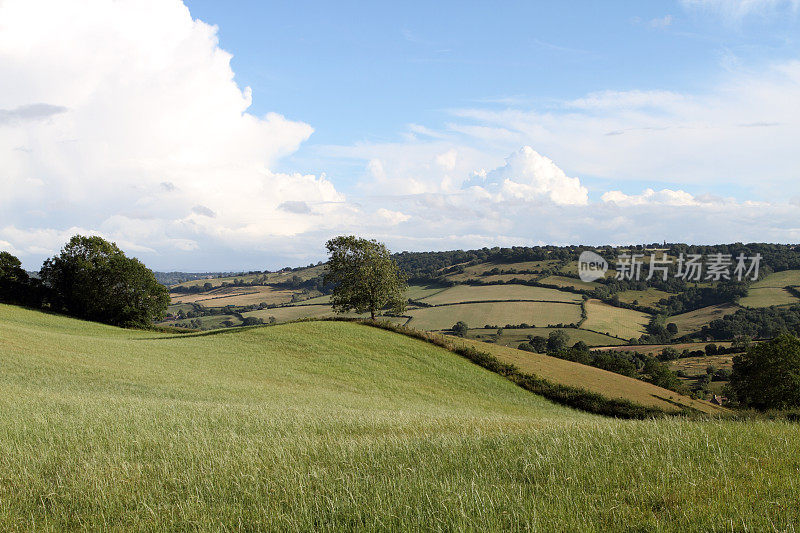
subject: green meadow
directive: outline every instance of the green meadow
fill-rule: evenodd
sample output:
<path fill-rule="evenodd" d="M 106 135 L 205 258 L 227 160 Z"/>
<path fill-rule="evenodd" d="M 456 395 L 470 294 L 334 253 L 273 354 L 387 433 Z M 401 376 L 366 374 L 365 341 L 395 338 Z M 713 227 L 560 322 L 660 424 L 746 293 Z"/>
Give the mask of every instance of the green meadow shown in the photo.
<path fill-rule="evenodd" d="M 472 530 L 531 529 L 553 531 L 795 530 L 800 520 L 800 427 L 783 422 L 665 419 L 624 421 L 590 415 L 552 404 L 446 350 L 398 334 L 352 323 L 310 322 L 178 336 L 116 328 L 0 305 L 0 530 L 233 531 L 406 530 Z"/>
<path fill-rule="evenodd" d="M 421 330 L 447 330 L 460 320 L 470 325 L 481 327 L 487 324 L 494 326 L 514 325 L 522 323 L 540 327 L 561 323 L 566 324 L 577 323 L 580 319 L 580 305 L 571 303 L 551 302 L 487 302 L 446 305 L 407 310 L 406 314 L 412 317 L 409 325 Z"/>

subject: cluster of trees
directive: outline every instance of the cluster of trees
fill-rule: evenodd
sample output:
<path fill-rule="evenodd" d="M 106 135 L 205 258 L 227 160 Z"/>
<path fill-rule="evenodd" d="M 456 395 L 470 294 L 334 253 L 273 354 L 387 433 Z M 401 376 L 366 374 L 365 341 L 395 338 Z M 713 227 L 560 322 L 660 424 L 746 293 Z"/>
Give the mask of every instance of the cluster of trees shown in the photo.
<path fill-rule="evenodd" d="M 703 349 L 692 350 L 684 349 L 680 351 L 670 346 L 663 348 L 659 355 L 660 360 L 667 361 L 691 357 L 699 357 L 741 353 L 747 351 L 752 345 L 752 338 L 743 335 L 735 337 L 731 345 L 727 347 L 713 343 L 706 344 Z"/>
<path fill-rule="evenodd" d="M 244 317 L 240 314 L 237 313 L 222 322 L 222 326 L 226 327 L 243 326 L 250 326 L 263 325 L 267 324 L 272 325 L 276 323 L 277 321 L 275 317 L 271 316 L 266 319 L 255 317 Z M 193 329 L 204 329 L 203 321 L 198 318 L 189 319 L 188 317 L 181 322 L 175 324 L 176 326 Z M 235 323 L 234 318 L 238 319 L 240 321 Z"/>
<path fill-rule="evenodd" d="M 45 309 L 80 318 L 128 327 L 147 327 L 164 316 L 169 302 L 168 290 L 157 281 L 153 273 L 135 258 L 128 258 L 115 244 L 98 237 L 74 236 L 59 254 L 45 261 L 39 273 L 39 279 L 30 279 L 21 269 L 19 260 L 7 252 L 0 254 L 2 262 L 0 269 L 0 301 Z"/>
<path fill-rule="evenodd" d="M 475 250 L 469 251 L 456 250 L 443 252 L 404 252 L 393 254 L 393 258 L 401 269 L 407 275 L 409 280 L 422 281 L 434 280 L 440 277 L 443 269 L 465 264 L 476 264 L 488 260 L 488 253 L 483 250 Z"/>
<path fill-rule="evenodd" d="M 636 344 L 665 344 L 670 343 L 678 331 L 677 325 L 672 322 L 667 322 L 667 318 L 665 315 L 657 314 L 652 316 L 646 327 L 646 333 L 637 340 Z"/>
<path fill-rule="evenodd" d="M 718 369 L 713 364 L 706 367 L 705 372 L 698 375 L 691 375 L 681 370 L 677 371 L 677 375 L 682 378 L 692 379 L 693 383 L 691 386 L 692 396 L 697 397 L 706 398 L 711 392 L 709 385 L 715 381 L 728 382 L 731 378 L 732 372 L 730 369 L 722 368 Z"/>
<path fill-rule="evenodd" d="M 188 319 L 193 319 L 205 316 L 234 315 L 241 312 L 254 310 L 260 308 L 257 306 L 248 306 L 244 307 L 231 305 L 220 307 L 206 307 L 194 302 L 189 310 L 180 309 L 173 315 L 167 314 L 166 318 L 174 318 L 179 320 Z"/>
<path fill-rule="evenodd" d="M 574 261 L 582 251 L 589 249 L 604 257 L 610 264 L 614 263 L 620 253 L 629 252 L 649 254 L 648 250 L 657 249 L 675 258 L 682 254 L 700 254 L 706 256 L 719 253 L 735 256 L 741 253 L 751 258 L 759 253 L 762 257 L 761 269 L 766 268 L 765 272 L 800 268 L 800 246 L 756 243 L 748 244 L 737 243 L 706 246 L 689 245 L 678 243 L 671 244 L 651 243 L 623 247 L 547 246 L 502 248 L 498 247 L 473 250 L 459 250 L 439 252 L 404 252 L 393 255 L 401 268 L 408 273 L 411 279 L 437 279 L 448 268 L 487 262 L 493 262 L 499 265 L 518 262 L 547 260 L 564 261 Z M 680 292 L 689 286 L 683 280 L 675 279 L 675 267 L 673 264 L 666 282 L 657 276 L 647 282 L 612 280 L 599 280 L 613 285 L 615 290 L 641 289 L 645 287 L 655 287 L 671 292 Z"/>
<path fill-rule="evenodd" d="M 782 333 L 789 333 L 800 336 L 800 304 L 785 307 L 743 308 L 733 313 L 712 321 L 699 332 L 696 336 L 703 338 L 707 337 L 716 340 L 728 340 L 740 336 L 763 339 L 776 337 Z"/>
<path fill-rule="evenodd" d="M 718 346 L 712 343 L 708 344 L 701 350 L 691 350 L 685 349 L 679 352 L 676 348 L 668 346 L 662 349 L 658 356 L 661 361 L 671 361 L 683 358 L 696 357 L 700 357 L 729 354 L 740 353 L 747 350 L 749 346 L 749 339 L 745 337 L 737 339 L 730 347 Z"/>
<path fill-rule="evenodd" d="M 317 291 L 323 294 L 329 294 L 333 291 L 333 286 L 330 282 L 326 281 L 324 274 L 323 275 L 315 276 L 304 280 L 299 275 L 294 275 L 287 281 L 277 283 L 275 282 L 269 284 L 275 287 L 295 290 L 300 289 L 306 291 Z"/>
<path fill-rule="evenodd" d="M 519 345 L 519 349 L 538 353 L 542 353 L 602 369 L 649 382 L 661 387 L 681 393 L 686 393 L 686 388 L 675 373 L 671 371 L 667 365 L 653 357 L 633 351 L 591 350 L 583 341 L 579 341 L 569 346 L 570 339 L 567 331 L 562 329 L 549 332 L 548 337 L 538 336 L 530 336 L 528 342 Z"/>
<path fill-rule="evenodd" d="M 793 335 L 781 334 L 774 339 L 756 344 L 750 344 L 747 339 L 739 339 L 737 344 L 727 349 L 709 343 L 701 354 L 713 355 L 726 352 L 747 350 L 733 358 L 733 370 L 719 369 L 709 365 L 705 374 L 698 377 L 693 392 L 704 392 L 711 381 L 730 381 L 725 391 L 733 406 L 762 410 L 783 410 L 800 408 L 800 339 Z M 681 393 L 688 393 L 687 387 L 665 363 L 654 357 L 632 351 L 614 350 L 590 350 L 582 341 L 569 346 L 569 336 L 564 330 L 552 331 L 547 338 L 540 336 L 531 337 L 529 342 L 521 344 L 519 348 L 524 350 L 543 353 L 647 381 L 661 387 Z M 662 352 L 661 359 L 670 360 L 674 354 Z"/>
<path fill-rule="evenodd" d="M 719 282 L 714 288 L 704 287 L 691 287 L 680 293 L 670 297 L 665 301 L 660 303 L 664 312 L 671 315 L 692 311 L 703 307 L 725 303 L 737 303 L 739 299 L 747 295 L 747 284 L 743 282 L 739 282 L 733 280 Z"/>

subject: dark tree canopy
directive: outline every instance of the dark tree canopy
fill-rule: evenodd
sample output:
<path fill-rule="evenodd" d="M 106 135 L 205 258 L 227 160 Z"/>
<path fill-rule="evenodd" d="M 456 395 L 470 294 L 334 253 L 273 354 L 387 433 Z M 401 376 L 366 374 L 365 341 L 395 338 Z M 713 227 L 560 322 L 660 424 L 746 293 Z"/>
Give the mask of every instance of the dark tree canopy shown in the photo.
<path fill-rule="evenodd" d="M 32 303 L 32 283 L 27 273 L 22 267 L 19 259 L 7 251 L 2 251 L 0 254 L 0 302 L 26 305 Z"/>
<path fill-rule="evenodd" d="M 464 321 L 458 321 L 452 328 L 453 334 L 461 337 L 465 337 L 468 333 L 469 327 Z"/>
<path fill-rule="evenodd" d="M 563 350 L 568 346 L 569 336 L 566 332 L 561 329 L 556 329 L 558 330 L 551 331 L 547 340 L 547 353 L 559 352 Z"/>
<path fill-rule="evenodd" d="M 761 410 L 774 409 L 784 409 L 800 407 L 800 340 L 790 334 L 782 334 L 774 339 L 750 347 L 745 354 L 734 357 L 730 388 L 738 402 L 744 406 Z"/>
<path fill-rule="evenodd" d="M 376 241 L 349 236 L 341 236 L 330 240 L 325 244 L 330 255 L 324 282 L 334 285 L 331 301 L 332 306 L 336 312 L 354 311 L 360 313 L 369 312 L 373 320 L 380 309 L 390 308 L 396 313 L 402 313 L 405 307 L 405 297 L 406 283 L 403 275 L 385 245 Z"/>
<path fill-rule="evenodd" d="M 121 326 L 147 326 L 163 317 L 169 302 L 168 290 L 156 281 L 154 274 L 135 258 L 128 258 L 115 244 L 98 237 L 74 236 L 58 255 L 47 260 L 41 269 L 40 276 L 45 285 L 51 290 L 51 304 L 55 310 L 74 316 Z"/>

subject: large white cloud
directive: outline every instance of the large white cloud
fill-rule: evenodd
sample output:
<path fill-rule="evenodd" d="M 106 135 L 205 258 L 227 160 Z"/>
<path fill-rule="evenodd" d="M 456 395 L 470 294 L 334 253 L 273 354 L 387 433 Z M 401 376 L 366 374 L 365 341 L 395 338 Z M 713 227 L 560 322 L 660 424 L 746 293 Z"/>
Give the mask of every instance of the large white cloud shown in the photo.
<path fill-rule="evenodd" d="M 33 0 L 5 0 L 0 3 L 0 166 L 0 237 L 24 253 L 51 252 L 63 242 L 64 231 L 76 226 L 126 242 L 131 250 L 194 250 L 218 242 L 230 247 L 256 245 L 260 240 L 297 234 L 344 223 L 353 211 L 342 204 L 344 198 L 324 176 L 276 173 L 269 170 L 278 158 L 296 150 L 312 133 L 311 126 L 270 113 L 260 118 L 249 113 L 251 93 L 237 86 L 230 65 L 231 56 L 218 46 L 216 28 L 194 19 L 179 0 L 95 0 L 76 2 Z"/>
<path fill-rule="evenodd" d="M 585 205 L 588 200 L 588 191 L 580 182 L 579 178 L 570 178 L 550 159 L 538 153 L 531 146 L 525 146 L 506 158 L 506 164 L 490 172 L 480 172 L 464 185 L 478 187 L 496 195 L 500 199 L 534 200 L 547 199 L 558 205 Z"/>

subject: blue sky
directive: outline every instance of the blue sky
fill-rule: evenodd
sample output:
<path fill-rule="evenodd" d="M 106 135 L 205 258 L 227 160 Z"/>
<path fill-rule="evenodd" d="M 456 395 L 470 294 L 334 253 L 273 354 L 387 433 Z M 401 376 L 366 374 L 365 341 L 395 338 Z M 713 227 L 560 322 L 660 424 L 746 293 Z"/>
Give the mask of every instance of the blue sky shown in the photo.
<path fill-rule="evenodd" d="M 330 172 L 329 162 L 313 161 L 315 145 L 394 141 L 409 122 L 437 127 L 447 120 L 449 109 L 477 106 L 499 108 L 515 107 L 545 109 L 596 91 L 661 90 L 696 93 L 711 90 L 735 64 L 755 68 L 763 64 L 800 57 L 800 27 L 795 9 L 790 3 L 761 7 L 740 16 L 727 15 L 713 7 L 694 9 L 681 2 L 418 2 L 389 3 L 341 2 L 240 2 L 188 1 L 192 15 L 219 27 L 220 46 L 233 53 L 232 65 L 239 85 L 253 87 L 253 112 L 258 115 L 277 109 L 289 118 L 313 124 L 315 133 L 293 158 L 284 162 L 284 170 L 298 168 L 311 173 Z M 344 185 L 354 178 L 345 167 L 339 177 Z"/>
<path fill-rule="evenodd" d="M 411 2 L 396 3 L 228 2 L 165 0 L 91 0 L 74 5 L 52 0 L 0 0 L 0 168 L 0 247 L 18 255 L 28 268 L 36 268 L 74 233 L 102 234 L 157 269 L 210 270 L 265 269 L 322 260 L 326 238 L 347 232 L 380 239 L 396 250 L 436 250 L 505 245 L 631 243 L 667 240 L 700 243 L 745 241 L 800 242 L 800 160 L 795 141 L 800 135 L 800 0 L 682 0 L 675 2 Z"/>

